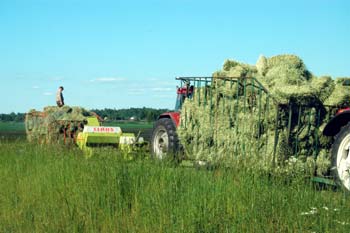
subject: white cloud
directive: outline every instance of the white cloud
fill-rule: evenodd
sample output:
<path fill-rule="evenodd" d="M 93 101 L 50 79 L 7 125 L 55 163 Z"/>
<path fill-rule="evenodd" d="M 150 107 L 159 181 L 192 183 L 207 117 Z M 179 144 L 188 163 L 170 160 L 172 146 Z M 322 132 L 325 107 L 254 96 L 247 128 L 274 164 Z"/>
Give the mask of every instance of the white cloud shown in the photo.
<path fill-rule="evenodd" d="M 52 96 L 54 94 L 51 92 L 44 92 L 43 95 L 48 96 Z"/>
<path fill-rule="evenodd" d="M 170 99 L 175 98 L 174 95 L 166 94 L 161 94 L 159 95 L 153 95 L 154 99 L 155 98 Z"/>
<path fill-rule="evenodd" d="M 118 82 L 127 80 L 125 78 L 115 77 L 101 77 L 94 79 L 90 80 L 90 82 Z"/>
<path fill-rule="evenodd" d="M 140 95 L 145 93 L 146 91 L 146 89 L 142 88 L 131 88 L 133 89 L 128 89 L 128 94 L 133 95 Z"/>
<path fill-rule="evenodd" d="M 167 92 L 175 90 L 175 88 L 165 87 L 157 87 L 150 89 L 155 92 Z"/>
<path fill-rule="evenodd" d="M 40 87 L 36 85 L 32 86 L 33 89 L 39 89 Z"/>

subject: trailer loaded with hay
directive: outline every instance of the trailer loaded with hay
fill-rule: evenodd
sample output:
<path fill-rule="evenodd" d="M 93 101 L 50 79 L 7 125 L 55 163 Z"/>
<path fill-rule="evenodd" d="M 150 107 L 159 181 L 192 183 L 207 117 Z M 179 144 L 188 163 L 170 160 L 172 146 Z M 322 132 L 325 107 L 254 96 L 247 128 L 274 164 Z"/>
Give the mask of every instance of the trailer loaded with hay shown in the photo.
<path fill-rule="evenodd" d="M 350 190 L 350 156 L 348 156 L 350 149 L 350 112 L 349 107 L 350 95 L 349 78 L 315 77 L 306 67 L 299 57 L 292 55 L 281 55 L 268 58 L 261 56 L 256 65 L 250 65 L 230 60 L 225 62 L 222 70 L 216 72 L 210 77 L 184 77 L 178 78 L 180 85 L 177 90 L 177 99 L 175 111 L 162 114 L 155 124 L 151 141 L 151 150 L 154 156 L 160 158 L 172 156 L 182 157 L 203 163 L 228 166 L 236 164 L 247 166 L 252 169 L 276 172 L 286 176 L 299 174 L 312 177 L 316 180 L 331 183 L 334 178 L 337 183 Z"/>
<path fill-rule="evenodd" d="M 94 147 L 111 146 L 118 148 L 125 151 L 130 151 L 135 146 L 143 146 L 143 138 L 137 138 L 133 133 L 123 133 L 120 127 L 101 126 L 102 120 L 98 115 L 93 112 L 88 111 L 80 107 L 72 107 L 66 106 L 60 107 L 52 106 L 44 108 L 44 111 L 31 110 L 26 114 L 25 123 L 27 138 L 29 142 L 43 144 L 54 144 L 77 145 L 80 149 L 84 151 L 86 155 L 91 155 Z"/>

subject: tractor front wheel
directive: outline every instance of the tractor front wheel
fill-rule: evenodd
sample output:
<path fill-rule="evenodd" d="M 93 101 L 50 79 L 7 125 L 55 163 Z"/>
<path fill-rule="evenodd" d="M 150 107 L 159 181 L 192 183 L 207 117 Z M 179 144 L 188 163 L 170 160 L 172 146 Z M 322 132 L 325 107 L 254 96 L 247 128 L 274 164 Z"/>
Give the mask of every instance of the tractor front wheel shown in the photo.
<path fill-rule="evenodd" d="M 174 159 L 179 147 L 179 142 L 178 137 L 176 132 L 176 128 L 172 120 L 168 118 L 160 118 L 155 124 L 152 135 L 151 140 L 151 152 L 153 156 L 159 159 L 170 158 L 171 158 L 172 155 Z"/>
<path fill-rule="evenodd" d="M 348 191 L 350 191 L 350 122 L 348 124 L 342 127 L 339 133 L 335 136 L 335 140 L 332 149 L 332 164 L 331 171 L 336 180 L 337 183 Z"/>

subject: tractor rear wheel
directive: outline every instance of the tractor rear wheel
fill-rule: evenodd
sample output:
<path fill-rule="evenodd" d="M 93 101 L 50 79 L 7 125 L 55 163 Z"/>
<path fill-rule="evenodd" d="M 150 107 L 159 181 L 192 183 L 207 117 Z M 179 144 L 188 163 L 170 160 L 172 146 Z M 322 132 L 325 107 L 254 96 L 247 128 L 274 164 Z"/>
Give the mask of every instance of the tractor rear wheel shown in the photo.
<path fill-rule="evenodd" d="M 332 149 L 332 162 L 331 171 L 338 185 L 342 186 L 344 188 L 348 191 L 350 191 L 350 122 L 348 124 L 342 127 L 339 133 L 335 136 L 335 140 Z"/>
<path fill-rule="evenodd" d="M 179 142 L 178 137 L 176 132 L 176 128 L 172 120 L 168 118 L 161 118 L 156 122 L 154 127 L 153 130 L 151 140 L 151 152 L 153 156 L 159 159 L 170 158 L 175 158 L 175 156 L 178 150 L 179 146 Z"/>

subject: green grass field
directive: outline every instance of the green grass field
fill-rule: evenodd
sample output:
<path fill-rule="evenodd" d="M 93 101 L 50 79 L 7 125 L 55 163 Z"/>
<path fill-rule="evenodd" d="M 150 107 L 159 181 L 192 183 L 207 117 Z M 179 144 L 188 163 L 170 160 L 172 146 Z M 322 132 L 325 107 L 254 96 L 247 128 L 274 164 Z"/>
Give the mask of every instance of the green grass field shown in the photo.
<path fill-rule="evenodd" d="M 23 132 L 25 131 L 25 127 L 24 122 L 4 122 L 0 121 L 0 131 L 3 132 L 14 132 L 23 131 Z"/>
<path fill-rule="evenodd" d="M 141 122 L 137 121 L 133 122 L 125 122 L 121 121 L 119 122 L 107 122 L 103 123 L 103 125 L 108 126 L 118 126 L 122 128 L 122 130 L 131 129 L 151 129 L 153 127 L 153 123 L 145 122 Z"/>
<path fill-rule="evenodd" d="M 219 169 L 211 170 L 180 167 L 168 162 L 161 162 L 148 159 L 148 155 L 139 152 L 134 160 L 124 160 L 122 154 L 114 150 L 102 150 L 87 160 L 77 148 L 68 148 L 57 146 L 38 146 L 21 143 L 0 141 L 0 214 L 0 232 L 348 232 L 350 225 L 350 204 L 348 196 L 340 191 L 316 190 L 311 183 L 300 180 L 287 181 L 282 177 L 270 177 L 266 175 L 249 172 L 242 168 L 232 169 Z"/>

